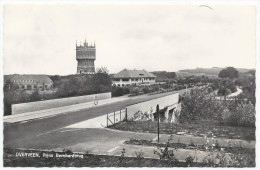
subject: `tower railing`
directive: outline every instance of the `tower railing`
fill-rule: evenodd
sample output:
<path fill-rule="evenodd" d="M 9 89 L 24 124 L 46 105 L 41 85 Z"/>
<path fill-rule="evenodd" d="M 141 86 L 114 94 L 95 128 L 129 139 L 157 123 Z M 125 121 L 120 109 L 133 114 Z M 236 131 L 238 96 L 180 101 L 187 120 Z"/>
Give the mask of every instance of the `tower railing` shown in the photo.
<path fill-rule="evenodd" d="M 77 61 L 79 59 L 96 59 L 96 57 L 94 56 L 76 56 Z"/>

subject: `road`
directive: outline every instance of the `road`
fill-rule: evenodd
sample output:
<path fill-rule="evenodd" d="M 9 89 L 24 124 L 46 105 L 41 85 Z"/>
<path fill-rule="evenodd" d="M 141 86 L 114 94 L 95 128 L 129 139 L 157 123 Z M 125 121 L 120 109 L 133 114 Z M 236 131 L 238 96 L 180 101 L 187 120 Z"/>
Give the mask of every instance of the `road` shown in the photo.
<path fill-rule="evenodd" d="M 146 95 L 131 97 L 127 100 L 119 102 L 112 103 L 108 105 L 98 106 L 94 108 L 85 109 L 77 111 L 69 112 L 65 114 L 59 114 L 52 117 L 47 117 L 42 119 L 38 119 L 31 121 L 18 123 L 6 124 L 4 126 L 4 147 L 12 147 L 15 143 L 19 143 L 19 141 L 23 141 L 25 139 L 31 139 L 31 142 L 36 137 L 42 134 L 50 133 L 51 132 L 65 127 L 70 125 L 100 116 L 122 109 L 123 109 L 128 105 L 164 96 L 170 93 L 160 93 L 162 94 L 150 95 Z M 173 93 L 179 92 L 181 94 L 185 93 L 185 89 L 174 92 L 170 92 Z"/>
<path fill-rule="evenodd" d="M 70 126 L 96 117 L 101 116 L 119 109 L 124 109 L 127 105 L 167 95 L 170 93 L 162 93 L 164 94 L 149 95 L 145 95 L 134 97 L 130 97 L 129 99 L 119 102 L 115 102 L 110 104 L 63 114 L 58 114 L 53 117 L 48 117 L 20 123 L 10 123 L 4 125 L 4 147 L 6 148 L 29 149 L 59 151 L 63 151 L 63 149 L 68 149 L 74 152 L 88 153 L 106 155 L 120 155 L 123 148 L 126 150 L 125 156 L 136 157 L 136 153 L 143 152 L 145 158 L 158 158 L 158 156 L 154 154 L 154 151 L 159 149 L 155 146 L 141 146 L 124 144 L 123 142 L 131 139 L 150 140 L 157 141 L 157 134 L 120 131 L 107 128 L 83 128 Z M 198 151 L 190 149 L 179 149 L 173 153 L 178 160 L 183 161 L 189 156 L 195 157 L 198 162 L 202 162 L 205 157 L 209 155 L 209 152 L 205 151 Z M 198 144 L 203 145 L 209 141 L 203 137 L 186 136 L 178 135 L 174 135 L 173 140 L 170 142 L 177 143 L 190 144 L 195 142 Z M 248 148 L 255 148 L 255 141 L 248 141 L 224 139 L 217 139 L 220 146 L 226 146 L 228 140 L 233 145 Z M 160 142 L 164 142 L 168 141 L 170 135 L 160 134 Z M 183 94 L 186 90 L 180 90 L 179 93 Z"/>

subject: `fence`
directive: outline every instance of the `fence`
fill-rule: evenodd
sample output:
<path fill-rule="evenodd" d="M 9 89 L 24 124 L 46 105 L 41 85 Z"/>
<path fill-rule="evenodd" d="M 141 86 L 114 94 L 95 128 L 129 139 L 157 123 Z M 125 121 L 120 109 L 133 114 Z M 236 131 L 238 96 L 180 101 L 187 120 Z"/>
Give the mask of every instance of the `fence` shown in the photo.
<path fill-rule="evenodd" d="M 112 113 L 107 114 L 107 127 L 119 122 L 126 120 L 127 120 L 127 108 L 123 109 L 122 109 L 118 111 L 116 111 Z"/>

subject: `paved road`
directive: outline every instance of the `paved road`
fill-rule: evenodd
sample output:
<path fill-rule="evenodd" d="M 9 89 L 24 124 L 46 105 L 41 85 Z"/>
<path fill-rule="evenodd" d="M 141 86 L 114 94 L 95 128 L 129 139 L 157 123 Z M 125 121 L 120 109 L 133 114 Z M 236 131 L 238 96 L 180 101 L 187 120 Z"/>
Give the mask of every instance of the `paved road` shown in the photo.
<path fill-rule="evenodd" d="M 170 94 L 168 93 L 161 93 L 163 94 L 149 95 L 144 95 L 130 98 L 121 102 L 112 103 L 108 105 L 100 106 L 93 108 L 85 109 L 64 114 L 57 115 L 53 117 L 49 117 L 41 119 L 38 119 L 31 121 L 19 123 L 7 124 L 4 125 L 4 146 L 12 147 L 12 144 L 18 143 L 24 139 L 31 139 L 33 142 L 33 138 L 39 135 L 54 131 L 73 124 L 89 119 L 93 118 L 122 109 L 124 109 L 127 105 L 163 96 Z M 185 90 L 180 90 L 179 93 L 181 94 L 185 92 Z"/>
<path fill-rule="evenodd" d="M 136 157 L 136 152 L 145 152 L 144 157 L 155 158 L 159 158 L 153 152 L 158 148 L 150 146 L 136 146 L 123 144 L 123 142 L 130 139 L 155 140 L 157 139 L 157 134 L 120 131 L 105 128 L 101 129 L 94 128 L 90 129 L 86 128 L 70 128 L 67 126 L 109 113 L 113 111 L 125 108 L 126 105 L 151 99 L 163 96 L 168 94 L 158 94 L 156 95 L 146 95 L 130 98 L 127 100 L 120 102 L 111 103 L 110 105 L 105 105 L 94 108 L 91 108 L 65 114 L 57 115 L 53 117 L 48 117 L 43 119 L 39 119 L 22 123 L 18 123 L 6 124 L 4 127 L 4 147 L 12 148 L 35 149 L 61 151 L 66 148 L 74 152 L 87 152 L 97 154 L 120 155 L 123 148 L 126 148 L 126 156 Z M 201 162 L 205 156 L 209 154 L 208 152 L 183 149 L 180 149 L 174 152 L 176 156 L 179 160 L 185 160 L 186 157 L 190 156 L 198 158 L 197 161 Z M 191 144 L 195 139 L 197 144 L 203 145 L 206 141 L 206 139 L 202 137 L 183 136 L 175 135 L 172 142 L 177 143 Z M 255 141 L 233 141 L 243 145 L 245 147 L 251 146 L 253 149 L 255 145 Z M 160 142 L 165 142 L 169 139 L 169 135 L 160 134 Z M 225 140 L 220 139 L 219 143 L 224 146 L 226 144 Z M 183 90 L 178 93 L 182 93 L 186 90 Z"/>

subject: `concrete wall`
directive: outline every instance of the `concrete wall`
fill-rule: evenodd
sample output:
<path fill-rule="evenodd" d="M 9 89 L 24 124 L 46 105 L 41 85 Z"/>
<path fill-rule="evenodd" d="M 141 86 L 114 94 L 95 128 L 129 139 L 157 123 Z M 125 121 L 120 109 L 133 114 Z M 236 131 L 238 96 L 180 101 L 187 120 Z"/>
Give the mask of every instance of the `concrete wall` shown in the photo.
<path fill-rule="evenodd" d="M 146 112 L 150 114 L 152 110 L 152 113 L 155 113 L 156 111 L 156 105 L 159 104 L 159 108 L 162 109 L 166 107 L 169 107 L 170 109 L 176 107 L 178 107 L 179 95 L 179 93 L 175 93 L 175 94 L 168 95 L 160 98 L 158 98 L 143 102 L 128 106 L 127 107 L 127 119 L 131 119 L 135 113 L 139 111 Z M 167 110 L 169 110 L 168 108 Z"/>
<path fill-rule="evenodd" d="M 111 98 L 111 92 L 109 92 L 107 93 L 96 94 L 90 95 L 82 96 L 65 98 L 49 100 L 34 102 L 17 104 L 13 104 L 12 107 L 12 115 L 21 113 L 37 111 L 41 110 L 54 108 L 71 105 L 76 104 L 78 104 L 88 102 L 93 102 L 95 95 L 98 100 L 107 99 Z"/>

